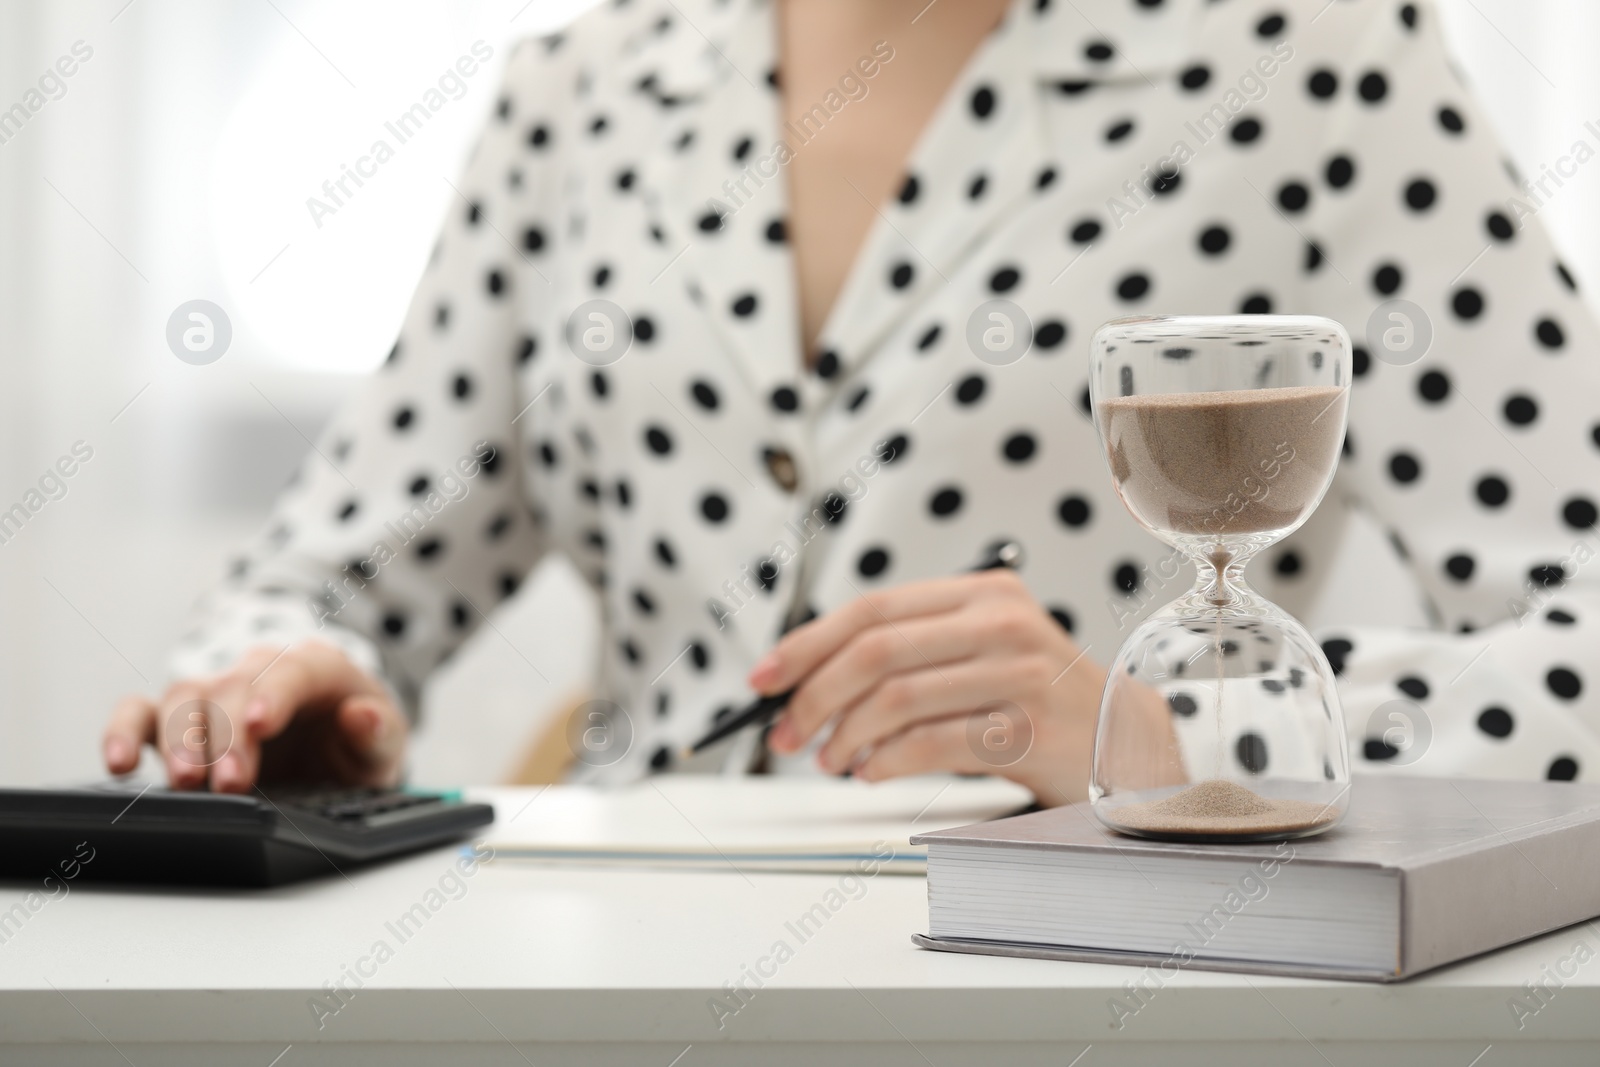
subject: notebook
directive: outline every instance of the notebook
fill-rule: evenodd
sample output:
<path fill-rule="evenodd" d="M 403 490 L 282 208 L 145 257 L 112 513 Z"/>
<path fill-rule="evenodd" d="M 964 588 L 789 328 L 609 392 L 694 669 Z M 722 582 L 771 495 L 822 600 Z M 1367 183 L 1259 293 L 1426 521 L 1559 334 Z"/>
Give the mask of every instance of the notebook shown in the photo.
<path fill-rule="evenodd" d="M 1384 775 L 1355 778 L 1348 813 L 1340 826 L 1317 837 L 1274 843 L 1214 846 L 1148 841 L 1109 832 L 1085 803 L 919 835 L 911 840 L 928 848 L 929 932 L 912 938 L 921 947 L 951 951 L 1145 965 L 1167 976 L 1188 968 L 1391 982 L 1600 915 L 1600 787 L 1573 783 L 1448 780 Z"/>
<path fill-rule="evenodd" d="M 688 774 L 663 776 L 620 788 L 573 785 L 553 786 L 498 809 L 499 818 L 485 842 L 495 861 L 616 868 L 643 867 L 749 873 L 758 871 L 840 873 L 870 869 L 875 873 L 923 875 L 926 852 L 908 841 L 914 833 L 1011 814 L 1026 806 L 1031 798 L 1024 788 L 1003 780 L 930 776 L 873 784 L 848 779 L 759 777 L 738 780 Z"/>

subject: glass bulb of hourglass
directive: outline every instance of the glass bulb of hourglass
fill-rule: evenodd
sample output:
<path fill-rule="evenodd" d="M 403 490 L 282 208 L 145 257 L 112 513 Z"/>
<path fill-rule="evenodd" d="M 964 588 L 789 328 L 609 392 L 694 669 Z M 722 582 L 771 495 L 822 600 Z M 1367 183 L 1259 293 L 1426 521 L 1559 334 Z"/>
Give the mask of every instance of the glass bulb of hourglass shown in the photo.
<path fill-rule="evenodd" d="M 1342 326 L 1324 318 L 1283 316 L 1132 318 L 1103 325 L 1092 341 L 1091 397 L 1116 491 L 1137 521 L 1196 565 L 1196 586 L 1134 628 L 1111 665 L 1097 726 L 1090 800 L 1102 822 L 1127 834 L 1179 840 L 1270 840 L 1322 832 L 1337 823 L 1348 806 L 1349 771 L 1343 715 L 1326 655 L 1297 620 L 1250 589 L 1243 575 L 1251 557 L 1299 527 L 1319 504 L 1333 477 L 1344 437 L 1350 378 L 1350 342 Z"/>

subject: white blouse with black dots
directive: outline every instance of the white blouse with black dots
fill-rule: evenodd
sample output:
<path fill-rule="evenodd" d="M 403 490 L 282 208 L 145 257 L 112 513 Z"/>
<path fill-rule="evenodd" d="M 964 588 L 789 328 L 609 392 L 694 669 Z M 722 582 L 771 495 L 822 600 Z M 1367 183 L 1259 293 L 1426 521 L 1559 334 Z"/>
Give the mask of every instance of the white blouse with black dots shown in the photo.
<path fill-rule="evenodd" d="M 560 36 L 524 42 L 510 56 L 504 87 L 386 365 L 342 413 L 174 659 L 178 674 L 216 670 L 250 644 L 323 636 L 382 674 L 405 699 L 549 551 L 569 554 L 604 601 L 603 693 L 630 713 L 635 744 L 605 775 L 619 780 L 662 769 L 724 709 L 750 699 L 743 677 L 792 617 L 833 610 L 868 590 L 961 571 L 1000 537 L 1023 543 L 1026 580 L 1042 607 L 1104 663 L 1127 633 L 1126 618 L 1172 599 L 1183 583 L 1150 588 L 1167 550 L 1135 525 L 1113 494 L 1086 406 L 1087 338 L 1102 320 L 1138 313 L 1312 312 L 1342 321 L 1359 346 L 1374 307 L 1391 297 L 1415 302 L 1432 320 L 1432 350 L 1411 366 L 1357 351 L 1350 428 L 1338 480 L 1314 523 L 1254 563 L 1251 577 L 1267 598 L 1300 612 L 1317 598 L 1348 507 L 1379 518 L 1434 619 L 1429 630 L 1348 626 L 1318 635 L 1340 675 L 1357 769 L 1393 762 L 1395 747 L 1365 730 L 1375 708 L 1404 697 L 1426 712 L 1433 738 L 1415 773 L 1567 779 L 1600 775 L 1600 583 L 1592 566 L 1600 475 L 1600 335 L 1532 212 L 1554 189 L 1520 183 L 1444 52 L 1433 7 L 1390 0 L 1020 0 L 971 61 L 921 137 L 897 195 L 883 205 L 825 327 L 814 372 L 802 369 L 783 167 L 915 39 L 885 40 L 796 126 L 781 122 L 771 0 L 608 2 Z M 1014 301 L 1033 321 L 1032 349 L 1009 366 L 979 361 L 966 338 L 972 310 L 992 298 Z M 573 309 L 601 298 L 631 317 L 632 345 L 610 365 L 576 358 L 567 338 Z M 1240 761 L 1270 769 L 1270 741 L 1248 734 L 1234 742 Z"/>

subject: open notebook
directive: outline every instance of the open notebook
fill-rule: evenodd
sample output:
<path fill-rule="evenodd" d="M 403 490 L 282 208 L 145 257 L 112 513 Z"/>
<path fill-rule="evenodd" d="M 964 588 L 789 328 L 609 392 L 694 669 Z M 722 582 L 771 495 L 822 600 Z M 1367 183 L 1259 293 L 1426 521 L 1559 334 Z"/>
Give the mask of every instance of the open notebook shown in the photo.
<path fill-rule="evenodd" d="M 553 786 L 526 801 L 498 806 L 498 819 L 486 840 L 496 860 L 608 866 L 831 872 L 848 872 L 869 861 L 882 873 L 924 873 L 926 850 L 910 844 L 912 834 L 989 819 L 1015 812 L 1030 803 L 1029 792 L 1005 780 L 924 777 L 869 784 L 848 779 L 806 778 L 804 790 L 795 791 L 796 778 L 743 778 L 733 790 L 727 778 L 672 774 L 612 790 L 580 785 Z"/>

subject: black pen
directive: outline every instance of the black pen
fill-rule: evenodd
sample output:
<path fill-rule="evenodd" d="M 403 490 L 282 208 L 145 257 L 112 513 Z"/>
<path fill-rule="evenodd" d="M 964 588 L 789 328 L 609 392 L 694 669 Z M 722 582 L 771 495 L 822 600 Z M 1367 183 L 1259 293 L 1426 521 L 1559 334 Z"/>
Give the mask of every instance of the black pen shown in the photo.
<path fill-rule="evenodd" d="M 728 717 L 714 727 L 697 742 L 680 750 L 680 759 L 697 754 L 717 742 L 753 724 L 765 725 L 774 719 L 784 708 L 796 690 L 792 689 L 780 693 L 759 697 L 739 712 Z M 980 563 L 970 569 L 975 572 L 1004 568 L 1016 570 L 1022 564 L 1023 552 L 1021 545 L 1013 541 L 1000 541 L 991 546 Z"/>

